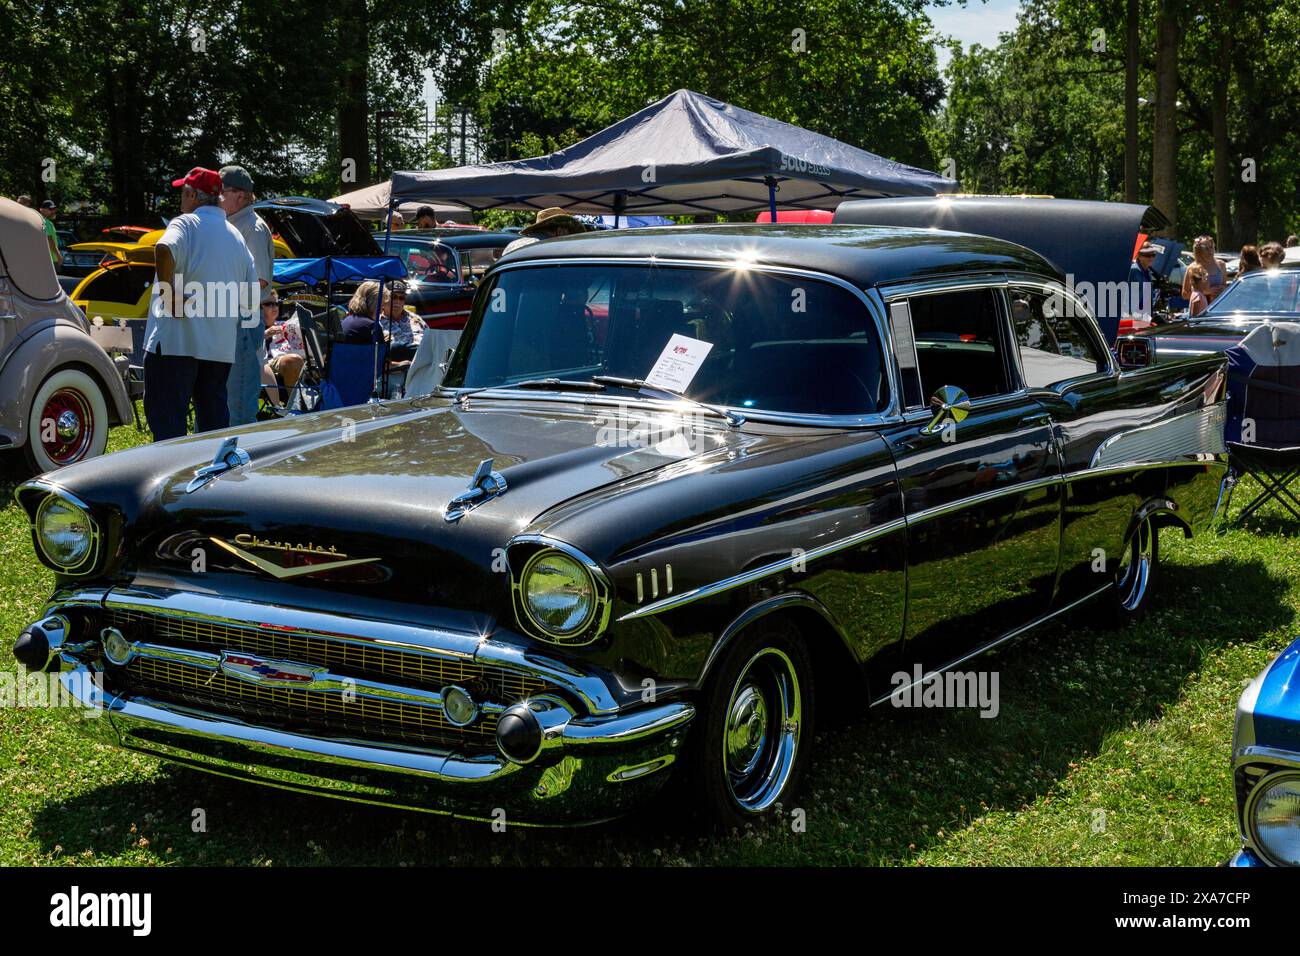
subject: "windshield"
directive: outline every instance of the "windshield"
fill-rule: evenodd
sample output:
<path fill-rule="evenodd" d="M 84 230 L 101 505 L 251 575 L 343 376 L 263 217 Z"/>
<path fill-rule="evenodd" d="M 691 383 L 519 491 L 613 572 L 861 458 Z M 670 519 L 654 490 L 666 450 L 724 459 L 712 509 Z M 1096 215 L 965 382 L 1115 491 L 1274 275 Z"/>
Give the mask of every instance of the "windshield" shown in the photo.
<path fill-rule="evenodd" d="M 1220 320 L 1235 312 L 1300 313 L 1300 268 L 1251 272 L 1230 284 L 1199 318 L 1211 317 Z"/>
<path fill-rule="evenodd" d="M 703 356 L 703 362 L 681 375 L 679 390 L 696 400 L 743 409 L 799 414 L 863 415 L 886 408 L 888 394 L 881 349 L 866 305 L 848 289 L 813 279 L 736 269 L 603 264 L 533 266 L 497 272 L 476 299 L 475 310 L 444 383 L 449 387 L 481 388 L 541 378 L 586 381 L 597 374 L 646 379 L 675 335 L 689 339 L 682 356 Z"/>
<path fill-rule="evenodd" d="M 406 268 L 409 276 L 426 282 L 442 284 L 458 284 L 460 280 L 455 253 L 448 247 L 440 243 L 425 241 L 405 241 L 398 239 L 388 239 L 386 246 L 389 254 L 399 256 Z"/>

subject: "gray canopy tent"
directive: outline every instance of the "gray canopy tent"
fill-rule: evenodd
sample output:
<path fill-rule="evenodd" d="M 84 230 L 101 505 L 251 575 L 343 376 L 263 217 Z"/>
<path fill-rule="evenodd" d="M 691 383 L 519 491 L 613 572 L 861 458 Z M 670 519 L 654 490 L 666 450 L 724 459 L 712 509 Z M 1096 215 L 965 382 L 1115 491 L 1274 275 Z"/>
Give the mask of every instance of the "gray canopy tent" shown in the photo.
<path fill-rule="evenodd" d="M 570 147 L 542 157 L 470 167 L 393 173 L 391 195 L 394 202 L 454 202 L 476 210 L 489 208 L 536 209 L 559 206 L 573 213 L 628 215 L 671 215 L 723 213 L 768 209 L 833 209 L 845 200 L 891 196 L 932 196 L 953 191 L 957 184 L 932 172 L 898 163 L 827 137 L 688 90 L 680 90 Z"/>

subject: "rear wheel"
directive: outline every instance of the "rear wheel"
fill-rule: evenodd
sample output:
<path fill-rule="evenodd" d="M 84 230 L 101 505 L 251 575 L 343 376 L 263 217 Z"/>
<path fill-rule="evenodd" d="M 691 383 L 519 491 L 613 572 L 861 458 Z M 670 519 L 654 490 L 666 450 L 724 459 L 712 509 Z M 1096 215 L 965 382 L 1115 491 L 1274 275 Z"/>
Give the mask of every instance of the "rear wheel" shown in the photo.
<path fill-rule="evenodd" d="M 1115 585 L 1112 592 L 1112 611 L 1114 623 L 1118 625 L 1141 619 L 1148 610 L 1154 582 L 1157 576 L 1159 543 L 1158 530 L 1149 518 L 1143 520 L 1132 533 L 1123 550 L 1115 574 Z"/>
<path fill-rule="evenodd" d="M 786 621 L 761 622 L 737 638 L 718 665 L 705 690 L 702 711 L 692 732 L 688 760 L 690 785 L 695 803 L 713 821 L 729 828 L 773 814 L 778 803 L 788 802 L 807 766 L 813 730 L 813 675 L 810 657 L 796 629 Z"/>
<path fill-rule="evenodd" d="M 27 438 L 24 450 L 29 468 L 36 473 L 50 471 L 103 453 L 107 443 L 109 426 L 107 403 L 98 383 L 86 372 L 71 367 L 56 371 L 46 378 L 37 391 L 29 412 Z"/>

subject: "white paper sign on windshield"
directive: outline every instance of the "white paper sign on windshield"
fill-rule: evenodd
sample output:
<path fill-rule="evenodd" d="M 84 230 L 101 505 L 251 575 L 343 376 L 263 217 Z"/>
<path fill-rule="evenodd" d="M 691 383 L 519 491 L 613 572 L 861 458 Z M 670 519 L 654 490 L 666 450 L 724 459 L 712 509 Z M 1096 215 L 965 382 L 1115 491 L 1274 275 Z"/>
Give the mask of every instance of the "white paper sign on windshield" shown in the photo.
<path fill-rule="evenodd" d="M 678 392 L 686 391 L 712 347 L 711 343 L 678 334 L 673 334 L 651 371 L 645 378 L 646 384 Z"/>

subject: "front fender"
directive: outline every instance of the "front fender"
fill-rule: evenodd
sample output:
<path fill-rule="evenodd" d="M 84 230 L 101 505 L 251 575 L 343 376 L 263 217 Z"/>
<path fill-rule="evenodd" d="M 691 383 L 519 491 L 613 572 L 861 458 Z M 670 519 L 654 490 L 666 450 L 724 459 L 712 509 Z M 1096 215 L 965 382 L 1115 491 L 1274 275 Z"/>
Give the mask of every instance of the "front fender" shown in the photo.
<path fill-rule="evenodd" d="M 84 331 L 69 323 L 55 321 L 31 331 L 22 343 L 9 354 L 0 368 L 0 435 L 7 435 L 15 448 L 26 442 L 28 408 L 38 387 L 51 373 L 60 368 L 77 365 L 86 368 L 102 389 L 110 412 L 110 424 L 121 424 L 133 419 L 131 403 L 121 376 L 108 354 Z"/>

